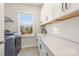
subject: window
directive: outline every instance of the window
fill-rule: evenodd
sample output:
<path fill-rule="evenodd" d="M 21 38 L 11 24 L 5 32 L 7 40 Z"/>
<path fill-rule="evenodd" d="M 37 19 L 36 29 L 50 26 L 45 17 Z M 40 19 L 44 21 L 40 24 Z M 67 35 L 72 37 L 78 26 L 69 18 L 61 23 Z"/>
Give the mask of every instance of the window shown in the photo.
<path fill-rule="evenodd" d="M 32 32 L 32 15 L 30 14 L 24 14 L 26 13 L 22 14 L 24 13 L 20 14 L 20 30 L 22 34 L 31 34 Z"/>

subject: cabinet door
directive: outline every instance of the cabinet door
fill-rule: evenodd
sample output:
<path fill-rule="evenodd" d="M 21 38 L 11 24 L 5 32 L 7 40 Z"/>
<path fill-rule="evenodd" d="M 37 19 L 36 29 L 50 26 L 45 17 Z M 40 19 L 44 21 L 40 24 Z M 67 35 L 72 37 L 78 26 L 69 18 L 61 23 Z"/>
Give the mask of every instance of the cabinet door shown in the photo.
<path fill-rule="evenodd" d="M 40 56 L 44 56 L 44 49 L 43 51 L 44 47 L 42 41 L 41 42 L 40 40 L 39 45 L 38 47 Z"/>
<path fill-rule="evenodd" d="M 43 6 L 40 13 L 40 23 L 41 25 L 44 21 L 44 13 L 43 15 L 44 11 L 43 13 Z"/>
<path fill-rule="evenodd" d="M 44 43 L 42 41 L 43 50 L 42 48 L 43 56 L 54 56 L 54 55 Z"/>
<path fill-rule="evenodd" d="M 73 12 L 74 11 L 78 11 L 79 9 L 79 3 L 67 3 L 67 7 L 66 12 L 67 14 Z"/>
<path fill-rule="evenodd" d="M 64 9 L 64 5 L 62 6 L 62 3 L 56 3 L 54 4 L 54 14 L 55 16 L 53 17 L 57 18 L 60 17 L 65 14 L 65 9 Z M 62 8 L 63 7 L 63 8 Z"/>
<path fill-rule="evenodd" d="M 71 3 L 71 8 L 70 6 L 71 10 L 77 10 L 78 9 L 79 11 L 79 3 Z"/>
<path fill-rule="evenodd" d="M 41 40 L 42 38 L 39 36 L 37 36 L 38 40 L 38 45 L 37 45 L 40 57 L 41 56 L 43 56 L 42 50 L 43 48 Z"/>
<path fill-rule="evenodd" d="M 41 23 L 45 23 L 47 12 L 47 4 L 44 4 L 41 10 Z"/>
<path fill-rule="evenodd" d="M 53 8 L 53 5 L 48 3 L 45 3 L 42 8 L 41 11 L 41 22 L 44 23 L 50 21 L 53 17 L 51 16 L 54 16 L 53 13 L 54 15 L 53 10 L 54 12 Z"/>
<path fill-rule="evenodd" d="M 38 43 L 37 47 L 39 52 L 39 55 L 41 55 L 41 50 L 40 45 L 41 47 L 40 40 L 41 39 L 38 39 Z"/>
<path fill-rule="evenodd" d="M 62 3 L 52 3 L 52 4 L 44 4 L 44 6 L 42 7 L 42 9 L 41 9 L 41 22 L 44 23 L 53 20 L 65 14 L 64 5 L 63 5 L 63 10 L 62 10 Z M 64 11 L 63 10 L 64 10 Z"/>
<path fill-rule="evenodd" d="M 54 10 L 55 12 L 54 4 L 50 4 L 52 3 L 48 4 L 47 5 L 47 11 L 46 20 L 47 22 L 52 20 L 56 17 L 54 17 L 55 15 Z"/>
<path fill-rule="evenodd" d="M 55 54 L 54 53 L 50 51 L 51 50 L 47 48 L 47 52 L 45 52 L 46 55 L 51 56 L 55 56 Z"/>
<path fill-rule="evenodd" d="M 38 49 L 40 56 L 54 56 L 54 55 L 48 48 L 44 43 L 42 40 L 43 40 L 40 36 L 36 36 L 38 37 Z"/>

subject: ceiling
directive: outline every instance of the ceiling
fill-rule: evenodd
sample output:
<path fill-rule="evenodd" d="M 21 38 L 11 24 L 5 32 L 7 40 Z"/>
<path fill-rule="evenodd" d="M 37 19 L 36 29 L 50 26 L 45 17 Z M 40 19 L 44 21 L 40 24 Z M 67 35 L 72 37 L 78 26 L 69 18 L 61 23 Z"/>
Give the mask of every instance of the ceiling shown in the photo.
<path fill-rule="evenodd" d="M 16 5 L 18 4 L 21 5 L 19 4 L 27 5 L 40 8 L 43 6 L 43 3 L 4 3 L 7 4 L 12 4 Z"/>
<path fill-rule="evenodd" d="M 26 3 L 26 5 L 28 5 L 38 7 L 42 7 L 43 5 L 43 3 Z"/>

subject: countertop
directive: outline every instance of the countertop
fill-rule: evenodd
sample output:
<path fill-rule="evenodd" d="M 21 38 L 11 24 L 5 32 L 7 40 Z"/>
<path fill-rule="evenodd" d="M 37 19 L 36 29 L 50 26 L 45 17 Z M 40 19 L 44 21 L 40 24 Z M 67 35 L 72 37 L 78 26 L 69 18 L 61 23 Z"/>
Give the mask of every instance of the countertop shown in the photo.
<path fill-rule="evenodd" d="M 41 37 L 43 39 L 41 39 L 44 43 L 50 50 L 55 56 L 79 56 L 79 43 L 74 43 L 76 42 L 66 40 L 55 36 L 53 35 L 51 35 L 39 33 L 37 35 Z"/>

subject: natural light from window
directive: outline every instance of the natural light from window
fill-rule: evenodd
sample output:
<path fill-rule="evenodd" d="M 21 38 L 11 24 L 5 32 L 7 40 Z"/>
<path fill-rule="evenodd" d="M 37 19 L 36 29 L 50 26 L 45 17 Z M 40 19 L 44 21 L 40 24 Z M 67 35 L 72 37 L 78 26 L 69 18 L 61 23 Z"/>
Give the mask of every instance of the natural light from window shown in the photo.
<path fill-rule="evenodd" d="M 32 33 L 32 15 L 28 14 L 21 14 L 20 17 L 20 25 L 21 33 L 24 34 L 28 34 Z"/>

